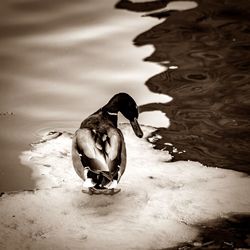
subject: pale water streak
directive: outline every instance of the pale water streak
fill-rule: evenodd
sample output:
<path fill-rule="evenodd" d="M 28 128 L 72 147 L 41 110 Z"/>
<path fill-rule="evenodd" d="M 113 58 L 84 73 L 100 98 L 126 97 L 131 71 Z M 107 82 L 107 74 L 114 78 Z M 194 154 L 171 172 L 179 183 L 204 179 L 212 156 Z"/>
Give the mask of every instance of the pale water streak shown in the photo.
<path fill-rule="evenodd" d="M 0 176 L 1 190 L 12 190 L 32 187 L 34 184 L 31 180 L 29 170 L 19 165 L 18 154 L 37 138 L 40 130 L 59 128 L 77 128 L 82 119 L 106 103 L 113 94 L 121 91 L 130 93 L 136 100 L 139 105 L 154 102 L 167 102 L 171 100 L 170 96 L 151 93 L 143 84 L 150 77 L 164 70 L 161 66 L 141 60 L 153 52 L 153 46 L 135 47 L 132 41 L 137 34 L 160 22 L 149 17 L 141 18 L 139 14 L 114 9 L 115 1 L 92 1 L 43 1 L 36 4 L 28 1 L 6 1 L 1 4 L 0 41 L 0 58 L 1 62 L 0 83 L 1 94 L 0 103 L 2 113 L 10 112 L 0 117 L 1 157 L 1 169 Z M 160 112 L 156 112 L 152 115 L 142 116 L 141 123 L 159 126 L 168 126 L 169 122 L 166 116 Z"/>

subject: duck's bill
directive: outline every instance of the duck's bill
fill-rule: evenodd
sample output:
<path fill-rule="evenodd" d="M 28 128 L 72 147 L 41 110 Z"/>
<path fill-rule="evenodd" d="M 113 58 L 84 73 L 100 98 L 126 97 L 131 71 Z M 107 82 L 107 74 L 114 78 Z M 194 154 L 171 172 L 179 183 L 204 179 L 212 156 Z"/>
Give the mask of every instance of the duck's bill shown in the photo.
<path fill-rule="evenodd" d="M 143 133 L 138 122 L 136 118 L 135 117 L 133 121 L 130 121 L 132 127 L 134 131 L 134 132 L 136 135 L 137 136 L 140 138 L 141 138 L 143 137 Z"/>

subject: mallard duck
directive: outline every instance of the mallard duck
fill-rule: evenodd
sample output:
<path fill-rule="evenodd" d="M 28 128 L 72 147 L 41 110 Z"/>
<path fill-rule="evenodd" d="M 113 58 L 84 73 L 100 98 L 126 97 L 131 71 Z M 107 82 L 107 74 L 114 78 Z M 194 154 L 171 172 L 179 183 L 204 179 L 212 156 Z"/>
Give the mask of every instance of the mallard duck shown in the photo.
<path fill-rule="evenodd" d="M 74 134 L 72 146 L 72 158 L 75 171 L 83 181 L 83 187 L 89 189 L 89 191 L 93 192 L 93 190 L 112 190 L 114 191 L 118 183 L 126 168 L 126 151 L 124 138 L 122 132 L 117 126 L 118 117 L 118 112 L 121 112 L 125 118 L 129 120 L 134 132 L 139 138 L 143 137 L 143 133 L 137 121 L 139 112 L 136 103 L 132 97 L 125 93 L 120 93 L 113 96 L 107 104 L 88 117 L 81 123 L 80 127 Z"/>

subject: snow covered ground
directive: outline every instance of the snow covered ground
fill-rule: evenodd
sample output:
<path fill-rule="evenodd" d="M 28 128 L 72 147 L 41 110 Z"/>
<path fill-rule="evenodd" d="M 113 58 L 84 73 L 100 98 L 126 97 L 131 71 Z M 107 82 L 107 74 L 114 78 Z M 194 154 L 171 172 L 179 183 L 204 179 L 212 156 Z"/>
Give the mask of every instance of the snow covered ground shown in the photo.
<path fill-rule="evenodd" d="M 197 234 L 197 229 L 192 225 L 236 213 L 250 213 L 250 178 L 242 173 L 234 171 L 207 167 L 195 162 L 187 161 L 170 163 L 171 156 L 165 151 L 154 150 L 152 144 L 145 139 L 140 139 L 135 136 L 129 125 L 123 124 L 121 128 L 125 137 L 128 157 L 127 168 L 119 185 L 121 192 L 113 196 L 97 195 L 89 195 L 81 192 L 81 180 L 74 171 L 71 160 L 71 134 L 66 132 L 45 134 L 41 142 L 32 145 L 30 150 L 22 153 L 20 157 L 23 164 L 30 166 L 33 170 L 34 177 L 37 181 L 38 190 L 4 194 L 0 199 L 0 249 L 102 249 L 159 249 L 173 246 L 181 242 L 193 240 Z M 143 126 L 145 135 L 149 135 L 154 128 Z"/>

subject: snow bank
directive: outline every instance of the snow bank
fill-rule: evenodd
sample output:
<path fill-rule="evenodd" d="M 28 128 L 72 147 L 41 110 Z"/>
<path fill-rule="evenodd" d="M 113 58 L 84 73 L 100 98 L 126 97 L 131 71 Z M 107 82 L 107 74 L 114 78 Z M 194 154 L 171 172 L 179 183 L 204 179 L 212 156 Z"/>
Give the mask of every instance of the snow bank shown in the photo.
<path fill-rule="evenodd" d="M 128 125 L 121 125 L 126 141 L 128 158 L 127 169 L 118 186 L 123 190 L 115 196 L 95 195 L 91 196 L 81 192 L 81 180 L 74 172 L 71 161 L 71 134 L 65 132 L 46 135 L 40 143 L 33 144 L 31 150 L 22 153 L 21 158 L 22 163 L 30 166 L 33 170 L 39 190 L 35 191 L 28 191 L 3 195 L 0 199 L 0 249 L 6 249 L 106 249 L 159 249 L 173 246 L 180 242 L 192 240 L 198 233 L 192 225 L 232 213 L 250 213 L 249 189 L 250 185 L 249 177 L 241 173 L 234 171 L 206 167 L 198 163 L 189 161 L 183 162 L 167 163 L 172 157 L 165 151 L 158 151 L 153 149 L 151 144 L 145 139 L 136 138 Z M 143 127 L 144 133 L 149 134 L 153 129 L 149 127 Z"/>

